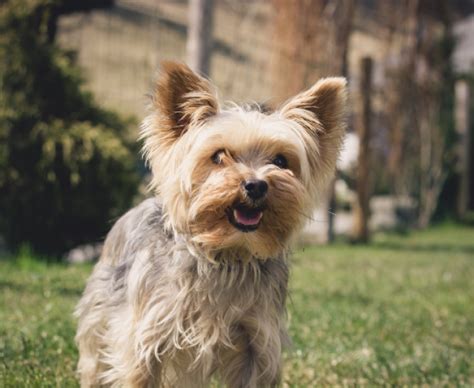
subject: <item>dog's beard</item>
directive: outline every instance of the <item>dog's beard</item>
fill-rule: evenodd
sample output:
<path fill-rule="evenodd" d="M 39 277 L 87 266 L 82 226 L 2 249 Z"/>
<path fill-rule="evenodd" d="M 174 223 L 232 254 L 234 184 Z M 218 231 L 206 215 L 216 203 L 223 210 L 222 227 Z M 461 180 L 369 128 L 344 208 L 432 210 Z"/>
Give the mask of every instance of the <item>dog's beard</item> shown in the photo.
<path fill-rule="evenodd" d="M 305 189 L 298 181 L 287 174 L 275 169 L 266 176 L 270 188 L 268 194 L 264 199 L 257 201 L 250 200 L 241 190 L 241 177 L 230 173 L 222 175 L 221 179 L 212 179 L 211 183 L 205 184 L 197 190 L 191 200 L 188 225 L 192 239 L 206 254 L 211 260 L 220 257 L 228 257 L 245 260 L 252 258 L 266 259 L 277 255 L 284 251 L 293 232 L 299 228 L 305 217 L 304 205 L 305 201 Z"/>

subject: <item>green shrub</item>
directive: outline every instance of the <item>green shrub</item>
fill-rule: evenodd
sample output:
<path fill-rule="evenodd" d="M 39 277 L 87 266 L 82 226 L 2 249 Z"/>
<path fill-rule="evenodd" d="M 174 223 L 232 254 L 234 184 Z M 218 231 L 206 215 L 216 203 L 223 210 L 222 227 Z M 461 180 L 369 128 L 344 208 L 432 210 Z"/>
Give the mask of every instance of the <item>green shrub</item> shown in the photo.
<path fill-rule="evenodd" d="M 13 250 L 26 243 L 35 251 L 43 254 L 56 255 L 78 244 L 102 238 L 109 227 L 109 223 L 129 206 L 138 184 L 136 153 L 133 141 L 127 133 L 130 122 L 125 122 L 115 114 L 98 107 L 90 95 L 81 89 L 82 81 L 78 70 L 73 63 L 73 54 L 60 49 L 51 42 L 51 15 L 62 2 L 50 0 L 10 0 L 0 6 L 0 233 Z"/>

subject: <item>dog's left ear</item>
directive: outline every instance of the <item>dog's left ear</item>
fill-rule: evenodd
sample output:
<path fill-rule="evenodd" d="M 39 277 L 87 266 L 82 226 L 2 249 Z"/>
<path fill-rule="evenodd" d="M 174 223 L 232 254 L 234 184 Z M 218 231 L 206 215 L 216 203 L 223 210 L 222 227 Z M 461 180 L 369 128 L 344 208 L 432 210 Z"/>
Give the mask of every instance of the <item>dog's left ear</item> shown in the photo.
<path fill-rule="evenodd" d="M 157 81 L 152 99 L 153 107 L 157 112 L 158 121 L 156 130 L 159 131 L 161 145 L 170 145 L 181 136 L 192 126 L 202 122 L 217 114 L 219 109 L 217 99 L 214 93 L 213 89 L 208 81 L 195 73 L 185 64 L 166 61 L 161 64 L 161 71 Z"/>
<path fill-rule="evenodd" d="M 317 154 L 309 159 L 318 165 L 312 166 L 319 169 L 323 168 L 327 173 L 332 174 L 342 143 L 345 131 L 345 121 L 347 100 L 346 79 L 341 77 L 323 78 L 310 88 L 289 100 L 283 107 L 280 112 L 285 118 L 295 121 L 301 126 L 312 136 L 317 148 Z"/>

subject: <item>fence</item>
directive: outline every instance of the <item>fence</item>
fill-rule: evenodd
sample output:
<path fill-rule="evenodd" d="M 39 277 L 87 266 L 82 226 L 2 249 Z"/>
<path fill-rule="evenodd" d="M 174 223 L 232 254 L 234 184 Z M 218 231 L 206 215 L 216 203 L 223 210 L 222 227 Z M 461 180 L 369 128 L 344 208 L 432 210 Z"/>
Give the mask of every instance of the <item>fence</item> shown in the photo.
<path fill-rule="evenodd" d="M 145 96 L 150 89 L 153 76 L 161 60 L 166 59 L 185 61 L 188 17 L 188 2 L 183 0 L 117 0 L 112 8 L 62 17 L 60 21 L 58 38 L 61 46 L 76 50 L 78 63 L 84 70 L 87 82 L 86 87 L 93 92 L 99 102 L 126 115 L 134 115 L 138 120 L 144 116 L 147 100 Z M 282 42 L 276 39 L 275 21 L 284 19 L 278 18 L 278 0 L 214 0 L 213 44 L 210 71 L 210 77 L 217 86 L 222 99 L 240 102 L 252 101 L 267 104 L 275 94 L 275 58 L 287 56 L 295 67 L 302 65 L 319 76 L 336 75 L 342 70 L 325 65 L 318 69 L 320 59 L 317 54 L 294 56 L 290 41 L 282 48 Z M 373 110 L 372 124 L 374 129 L 370 142 L 373 150 L 371 165 L 380 172 L 374 174 L 372 183 L 380 191 L 386 190 L 390 185 L 388 174 L 382 172 L 387 162 L 391 138 L 391 117 L 387 118 L 386 110 L 390 95 L 387 91 L 387 69 L 396 67 L 404 53 L 396 45 L 403 45 L 405 31 L 401 28 L 394 35 L 395 26 L 386 21 L 404 20 L 399 6 L 376 6 L 370 1 L 357 2 L 349 45 L 347 64 L 351 92 L 355 97 L 360 78 L 360 62 L 362 57 L 371 57 L 374 63 L 372 96 Z M 291 67 L 279 76 L 288 77 L 292 71 Z M 328 8 L 326 17 L 333 17 L 332 11 Z M 307 78 L 305 87 L 316 79 Z M 320 56 L 331 55 L 330 50 Z M 404 87 L 412 87 L 406 81 Z M 308 13 L 308 21 L 312 16 Z"/>

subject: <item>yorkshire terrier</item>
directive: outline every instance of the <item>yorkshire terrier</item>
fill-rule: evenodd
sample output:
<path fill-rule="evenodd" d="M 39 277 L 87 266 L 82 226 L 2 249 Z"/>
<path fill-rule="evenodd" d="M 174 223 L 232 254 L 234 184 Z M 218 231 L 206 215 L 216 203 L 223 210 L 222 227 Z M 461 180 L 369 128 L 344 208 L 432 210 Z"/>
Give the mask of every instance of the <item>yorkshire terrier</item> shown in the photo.
<path fill-rule="evenodd" d="M 78 368 L 82 386 L 167 387 L 199 387 L 208 385 L 213 376 L 228 387 L 262 387 L 278 385 L 280 380 L 282 348 L 288 341 L 285 325 L 285 302 L 288 284 L 288 253 L 291 240 L 310 216 L 322 191 L 332 178 L 345 130 L 346 82 L 344 78 L 326 78 L 290 100 L 277 111 L 265 113 L 256 108 L 221 108 L 210 83 L 182 64 L 165 62 L 151 99 L 152 112 L 143 123 L 144 154 L 152 172 L 152 187 L 156 195 L 131 210 L 116 222 L 106 239 L 102 255 L 91 276 L 76 312 L 79 321 L 76 339 L 80 353 Z"/>

